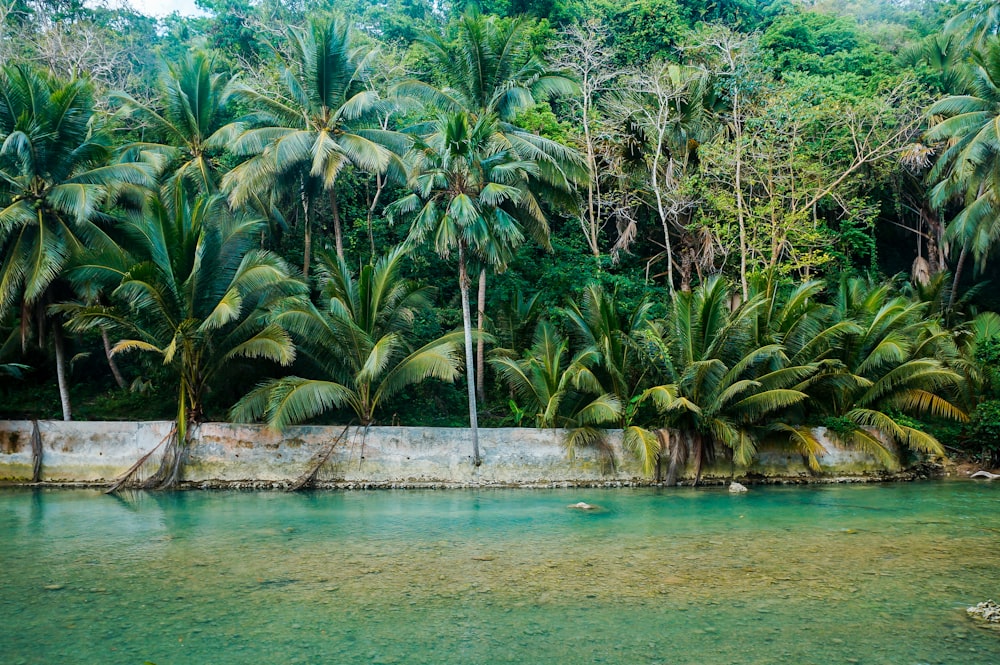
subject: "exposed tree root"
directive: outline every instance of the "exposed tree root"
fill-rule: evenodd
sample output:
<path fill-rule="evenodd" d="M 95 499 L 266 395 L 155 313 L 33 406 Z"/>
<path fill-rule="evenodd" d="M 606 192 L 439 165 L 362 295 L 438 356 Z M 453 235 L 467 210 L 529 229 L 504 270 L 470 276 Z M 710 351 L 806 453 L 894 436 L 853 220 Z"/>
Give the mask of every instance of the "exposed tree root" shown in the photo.
<path fill-rule="evenodd" d="M 326 443 L 313 457 L 310 461 L 310 468 L 303 474 L 289 487 L 287 491 L 292 492 L 299 491 L 314 485 L 319 472 L 329 459 L 338 444 L 342 442 L 346 437 L 349 427 L 346 425 L 340 435 Z"/>
<path fill-rule="evenodd" d="M 124 473 L 114 480 L 104 494 L 112 494 L 125 489 L 139 489 L 150 488 L 149 484 L 160 472 L 163 467 L 162 459 L 159 468 L 155 473 L 147 474 L 152 464 L 147 464 L 157 450 L 169 442 L 176 442 L 177 429 L 175 425 L 165 437 L 152 449 L 144 455 L 131 467 Z"/>
<path fill-rule="evenodd" d="M 32 476 L 32 482 L 37 483 L 41 481 L 42 460 L 43 452 L 42 442 L 38 422 L 37 420 L 32 420 L 32 432 L 31 436 L 32 456 L 33 471 Z"/>
<path fill-rule="evenodd" d="M 160 465 L 156 472 L 141 485 L 141 489 L 165 490 L 173 488 L 179 483 L 182 470 L 188 447 L 185 442 L 181 442 L 177 434 L 176 427 L 168 438 L 161 460 Z"/>

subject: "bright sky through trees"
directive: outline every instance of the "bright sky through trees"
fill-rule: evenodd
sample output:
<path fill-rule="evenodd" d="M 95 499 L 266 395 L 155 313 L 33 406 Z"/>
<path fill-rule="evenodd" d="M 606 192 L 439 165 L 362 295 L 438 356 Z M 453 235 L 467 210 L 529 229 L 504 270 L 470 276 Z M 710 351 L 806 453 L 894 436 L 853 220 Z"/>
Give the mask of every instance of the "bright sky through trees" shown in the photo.
<path fill-rule="evenodd" d="M 199 14 L 204 15 L 204 11 L 197 7 L 195 0 L 129 0 L 129 4 L 135 9 L 146 14 L 156 16 L 164 16 L 176 11 L 184 15 L 194 15 Z"/>

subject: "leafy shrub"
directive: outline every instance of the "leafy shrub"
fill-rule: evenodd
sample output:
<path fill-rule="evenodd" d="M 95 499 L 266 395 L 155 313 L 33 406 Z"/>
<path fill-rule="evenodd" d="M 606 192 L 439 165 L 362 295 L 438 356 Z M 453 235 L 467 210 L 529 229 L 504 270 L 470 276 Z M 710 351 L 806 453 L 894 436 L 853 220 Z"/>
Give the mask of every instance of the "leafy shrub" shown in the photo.
<path fill-rule="evenodd" d="M 967 433 L 964 448 L 984 465 L 992 468 L 1000 465 L 1000 400 L 985 400 L 978 405 L 972 415 L 966 429 Z"/>

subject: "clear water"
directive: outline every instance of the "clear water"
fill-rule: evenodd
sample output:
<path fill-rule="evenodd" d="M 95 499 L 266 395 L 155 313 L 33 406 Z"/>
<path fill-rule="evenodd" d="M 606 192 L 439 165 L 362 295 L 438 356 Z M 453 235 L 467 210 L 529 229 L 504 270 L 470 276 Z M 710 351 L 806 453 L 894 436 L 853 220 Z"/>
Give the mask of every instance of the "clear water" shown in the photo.
<path fill-rule="evenodd" d="M 966 617 L 964 607 L 989 598 L 1000 600 L 1000 484 L 940 483 L 752 489 L 748 495 L 732 496 L 722 490 L 390 491 L 305 494 L 209 492 L 136 495 L 125 500 L 81 490 L 0 490 L 0 659 L 1 663 L 185 664 L 320 663 L 719 664 L 778 663 L 994 664 L 1000 662 L 1000 631 L 980 627 Z M 581 499 L 604 509 L 586 513 L 566 508 Z"/>

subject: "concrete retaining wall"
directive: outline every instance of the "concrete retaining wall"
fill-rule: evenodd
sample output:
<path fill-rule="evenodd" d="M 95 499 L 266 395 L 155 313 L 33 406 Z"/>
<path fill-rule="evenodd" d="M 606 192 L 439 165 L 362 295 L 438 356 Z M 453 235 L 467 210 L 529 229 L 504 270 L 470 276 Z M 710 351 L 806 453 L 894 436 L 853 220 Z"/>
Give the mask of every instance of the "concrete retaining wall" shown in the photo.
<path fill-rule="evenodd" d="M 621 432 L 610 432 L 607 451 L 577 450 L 572 460 L 566 455 L 564 431 L 512 428 L 479 430 L 483 465 L 475 469 L 471 464 L 471 442 L 466 428 L 377 427 L 366 432 L 352 428 L 336 448 L 319 479 L 330 483 L 416 486 L 438 484 L 461 485 L 492 484 L 531 485 L 537 484 L 643 482 L 641 468 L 631 455 L 621 448 Z M 289 483 L 305 471 L 314 455 L 327 443 L 346 431 L 341 427 L 293 427 L 280 434 L 261 426 L 207 423 L 199 428 L 184 471 L 184 480 L 196 484 L 237 483 L 245 481 Z M 75 422 L 45 421 L 38 423 L 43 445 L 42 480 L 48 482 L 101 482 L 117 477 L 170 433 L 171 422 Z M 25 482 L 32 475 L 31 421 L 0 421 L 0 481 Z M 827 443 L 830 454 L 820 460 L 829 475 L 860 476 L 881 470 L 873 458 Z M 798 454 L 764 451 L 750 473 L 793 478 L 809 476 Z M 729 463 L 705 471 L 705 478 L 730 476 Z"/>

